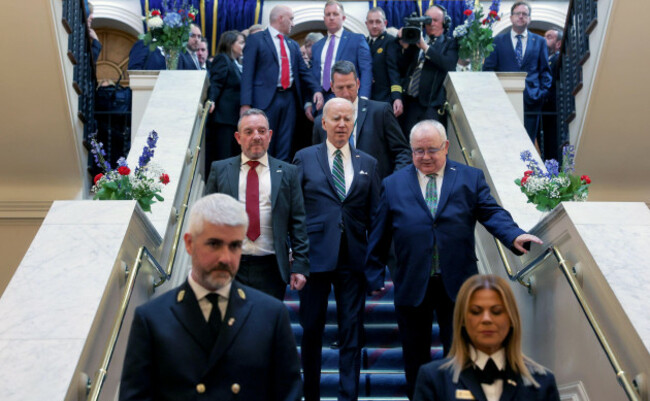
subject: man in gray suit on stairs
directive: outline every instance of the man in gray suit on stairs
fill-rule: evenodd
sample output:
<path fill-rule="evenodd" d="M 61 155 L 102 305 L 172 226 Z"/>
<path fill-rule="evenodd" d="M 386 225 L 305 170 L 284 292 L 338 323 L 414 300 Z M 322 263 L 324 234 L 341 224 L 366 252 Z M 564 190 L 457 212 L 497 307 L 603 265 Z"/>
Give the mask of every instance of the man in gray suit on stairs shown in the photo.
<path fill-rule="evenodd" d="M 230 195 L 245 204 L 250 223 L 244 242 L 240 268 L 236 277 L 237 281 L 267 293 L 281 300 L 284 298 L 287 282 L 292 289 L 302 290 L 309 272 L 308 241 L 305 225 L 305 213 L 303 197 L 297 167 L 269 156 L 267 151 L 273 132 L 269 128 L 268 120 L 264 112 L 258 109 L 248 109 L 240 118 L 235 136 L 242 149 L 241 155 L 212 163 L 204 194 L 217 192 Z"/>

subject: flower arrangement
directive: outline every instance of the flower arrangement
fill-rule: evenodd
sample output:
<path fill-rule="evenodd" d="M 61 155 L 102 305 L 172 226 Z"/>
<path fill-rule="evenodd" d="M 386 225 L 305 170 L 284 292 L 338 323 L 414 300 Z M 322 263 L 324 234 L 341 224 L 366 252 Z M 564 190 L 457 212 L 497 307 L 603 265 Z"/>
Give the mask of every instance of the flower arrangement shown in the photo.
<path fill-rule="evenodd" d="M 146 33 L 139 35 L 145 45 L 149 46 L 150 51 L 154 51 L 158 46 L 162 47 L 167 65 L 167 69 L 177 69 L 179 56 L 186 48 L 190 33 L 190 24 L 194 22 L 198 11 L 186 1 L 188 0 L 183 0 L 179 6 L 175 0 L 170 8 L 169 4 L 169 0 L 164 0 L 162 4 L 162 10 L 156 9 L 152 9 L 144 19 L 148 29 Z"/>
<path fill-rule="evenodd" d="M 163 197 L 159 195 L 163 185 L 168 184 L 170 180 L 168 174 L 151 164 L 158 137 L 156 131 L 150 131 L 147 142 L 139 159 L 138 166 L 133 174 L 124 157 L 117 160 L 118 169 L 112 169 L 109 162 L 105 160 L 105 153 L 102 142 L 97 142 L 94 137 L 91 141 L 91 149 L 95 162 L 104 172 L 96 175 L 92 189 L 95 200 L 136 200 L 144 211 L 151 212 L 151 205 L 157 201 L 164 201 Z"/>
<path fill-rule="evenodd" d="M 550 211 L 562 201 L 586 201 L 591 180 L 587 175 L 576 176 L 574 167 L 575 147 L 568 145 L 563 148 L 563 154 L 561 170 L 558 161 L 551 159 L 545 161 L 546 174 L 542 171 L 536 160 L 532 158 L 531 152 L 527 150 L 521 153 L 521 159 L 529 166 L 522 178 L 516 178 L 515 183 L 528 198 L 528 203 L 536 204 L 539 211 Z"/>
<path fill-rule="evenodd" d="M 457 39 L 459 43 L 459 57 L 462 59 L 469 59 L 471 63 L 471 71 L 481 71 L 484 60 L 494 49 L 493 42 L 493 36 L 492 25 L 501 19 L 498 15 L 500 0 L 493 0 L 487 16 L 484 16 L 483 7 L 478 0 L 466 0 L 466 9 L 464 13 L 466 17 L 464 24 L 457 26 L 453 33 L 453 37 Z"/>

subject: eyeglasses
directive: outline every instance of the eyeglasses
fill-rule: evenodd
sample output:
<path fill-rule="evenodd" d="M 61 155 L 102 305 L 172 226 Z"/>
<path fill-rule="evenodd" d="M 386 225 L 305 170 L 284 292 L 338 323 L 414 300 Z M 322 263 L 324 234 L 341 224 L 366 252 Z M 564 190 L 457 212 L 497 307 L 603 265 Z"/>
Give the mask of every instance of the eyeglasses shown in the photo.
<path fill-rule="evenodd" d="M 418 157 L 423 157 L 425 153 L 430 156 L 433 156 L 440 151 L 444 150 L 445 149 L 445 145 L 444 144 L 439 148 L 430 148 L 426 149 L 426 150 L 421 148 L 415 149 L 413 149 L 413 154 L 417 156 Z"/>
<path fill-rule="evenodd" d="M 516 12 L 511 15 L 513 15 L 517 17 L 529 17 L 529 15 L 531 15 L 526 12 Z"/>
<path fill-rule="evenodd" d="M 200 34 L 190 34 L 190 38 L 194 38 L 201 39 L 202 37 L 202 35 Z"/>

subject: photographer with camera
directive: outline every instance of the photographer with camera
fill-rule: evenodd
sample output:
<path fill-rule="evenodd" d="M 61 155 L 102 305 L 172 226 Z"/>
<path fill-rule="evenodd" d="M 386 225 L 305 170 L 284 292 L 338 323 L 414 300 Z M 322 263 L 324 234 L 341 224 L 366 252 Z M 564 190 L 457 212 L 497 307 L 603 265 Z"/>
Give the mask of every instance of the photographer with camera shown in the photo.
<path fill-rule="evenodd" d="M 458 57 L 458 45 L 455 39 L 447 35 L 451 20 L 443 6 L 433 5 L 427 9 L 423 17 L 415 17 L 405 18 L 405 27 L 400 30 L 398 36 L 403 49 L 403 61 L 408 67 L 403 86 L 405 92 L 403 97 L 404 111 L 402 118 L 402 129 L 404 133 L 409 133 L 412 127 L 421 120 L 434 119 L 446 125 L 446 114 L 443 108 L 446 98 L 443 82 L 448 72 L 455 70 Z"/>

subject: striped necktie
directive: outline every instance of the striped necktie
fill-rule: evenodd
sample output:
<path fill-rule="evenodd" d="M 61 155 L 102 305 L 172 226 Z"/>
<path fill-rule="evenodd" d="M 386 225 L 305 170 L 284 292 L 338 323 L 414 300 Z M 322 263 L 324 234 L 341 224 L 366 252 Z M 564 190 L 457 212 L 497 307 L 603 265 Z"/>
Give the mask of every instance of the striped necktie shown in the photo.
<path fill-rule="evenodd" d="M 334 158 L 333 162 L 332 173 L 337 194 L 341 202 L 345 199 L 346 194 L 345 177 L 342 158 L 342 153 L 340 149 L 337 149 L 334 154 Z"/>
<path fill-rule="evenodd" d="M 430 179 L 427 183 L 426 190 L 426 196 L 425 200 L 428 207 L 431 213 L 434 218 L 436 213 L 438 204 L 438 195 L 436 181 L 437 174 L 433 173 L 426 176 Z M 435 242 L 434 247 L 432 265 L 430 273 L 432 277 L 435 274 L 440 273 L 439 260 L 439 255 L 437 245 Z"/>
<path fill-rule="evenodd" d="M 516 60 L 519 67 L 521 67 L 523 60 L 523 50 L 522 39 L 523 35 L 519 34 L 517 36 L 516 34 L 517 41 L 515 50 L 516 54 Z"/>

